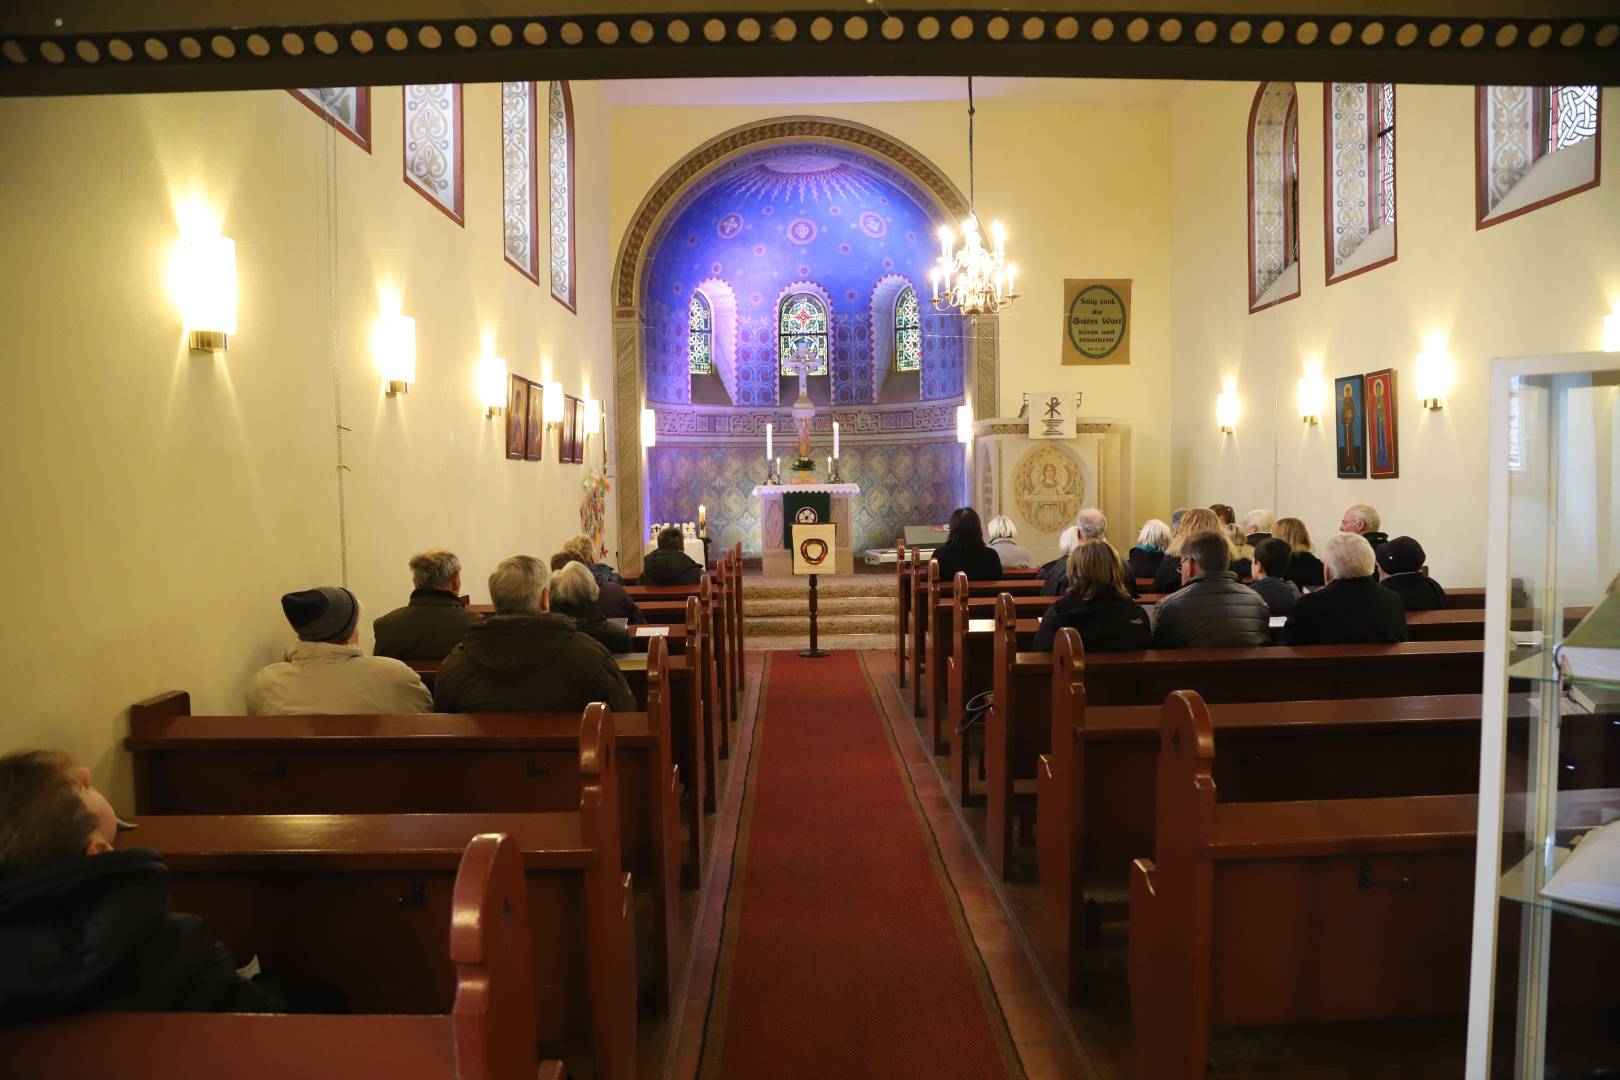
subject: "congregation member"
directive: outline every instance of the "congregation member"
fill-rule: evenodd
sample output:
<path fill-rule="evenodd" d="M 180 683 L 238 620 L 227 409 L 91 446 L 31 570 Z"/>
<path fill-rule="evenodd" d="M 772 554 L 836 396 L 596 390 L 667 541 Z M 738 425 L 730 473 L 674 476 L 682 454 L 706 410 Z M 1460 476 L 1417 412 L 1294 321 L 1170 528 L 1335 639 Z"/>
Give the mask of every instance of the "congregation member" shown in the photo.
<path fill-rule="evenodd" d="M 1062 595 L 1066 588 L 1065 584 L 1067 559 L 1080 542 L 1080 534 L 1077 526 L 1071 525 L 1060 533 L 1058 543 L 1058 557 L 1040 566 L 1039 573 L 1043 582 L 1041 595 L 1054 596 Z"/>
<path fill-rule="evenodd" d="M 1031 649 L 1038 652 L 1051 652 L 1058 630 L 1064 627 L 1076 628 L 1087 652 L 1144 650 L 1151 646 L 1151 626 L 1146 610 L 1132 600 L 1126 581 L 1124 565 L 1115 549 L 1104 540 L 1085 540 L 1071 552 L 1065 577 L 1069 584 L 1066 593 L 1044 613 Z"/>
<path fill-rule="evenodd" d="M 657 537 L 656 550 L 646 556 L 639 581 L 642 585 L 661 586 L 693 586 L 700 583 L 703 573 L 703 567 L 684 552 L 684 535 L 681 529 L 671 526 L 660 531 Z"/>
<path fill-rule="evenodd" d="M 1092 541 L 1106 541 L 1108 522 L 1106 517 L 1100 509 L 1086 508 L 1077 515 L 1076 523 L 1063 535 L 1070 537 L 1070 546 L 1065 548 L 1060 536 L 1060 550 L 1064 553 L 1048 573 L 1044 574 L 1041 596 L 1064 596 L 1069 591 L 1068 574 L 1068 556 L 1082 544 Z M 1134 576 L 1127 576 L 1125 582 L 1129 596 L 1134 599 L 1140 594 Z"/>
<path fill-rule="evenodd" d="M 1273 527 L 1273 536 L 1290 544 L 1291 554 L 1285 576 L 1302 590 L 1320 588 L 1326 581 L 1322 562 L 1314 553 L 1310 533 L 1302 520 L 1294 517 L 1284 517 L 1276 520 Z"/>
<path fill-rule="evenodd" d="M 1225 532 L 1217 528 L 1186 534 L 1176 554 L 1183 587 L 1160 601 L 1152 639 L 1156 648 L 1216 648 L 1270 645 L 1270 613 L 1265 602 L 1230 570 L 1231 544 Z"/>
<path fill-rule="evenodd" d="M 578 628 L 570 618 L 550 611 L 550 574 L 545 564 L 531 556 L 517 555 L 501 561 L 489 578 L 489 591 L 495 613 L 468 630 L 465 640 L 444 661 L 434 684 L 434 705 L 439 712 L 577 712 L 592 702 L 605 701 L 613 711 L 635 711 L 635 700 L 616 662 L 602 644 Z"/>
<path fill-rule="evenodd" d="M 409 562 L 414 586 L 407 604 L 374 620 L 374 655 L 406 660 L 420 659 L 440 660 L 461 641 L 467 628 L 481 618 L 461 602 L 461 563 L 454 553 L 441 549 L 432 549 L 414 556 Z"/>
<path fill-rule="evenodd" d="M 949 521 L 947 532 L 947 542 L 934 550 L 933 560 L 939 564 L 939 581 L 950 582 L 958 571 L 965 572 L 969 580 L 998 580 L 1001 575 L 1001 564 L 997 553 L 985 543 L 981 522 L 977 513 L 972 507 L 962 507 L 954 511 Z"/>
<path fill-rule="evenodd" d="M 1291 552 L 1287 542 L 1277 537 L 1265 537 L 1254 548 L 1254 579 L 1250 587 L 1265 601 L 1272 615 L 1286 615 L 1294 608 L 1301 595 L 1299 587 L 1286 578 Z"/>
<path fill-rule="evenodd" d="M 1016 543 L 1017 530 L 1010 518 L 1005 515 L 997 515 L 988 522 L 987 532 L 989 540 L 988 545 L 997 555 L 1002 569 L 1034 567 L 1033 559 L 1029 551 Z"/>
<path fill-rule="evenodd" d="M 1443 587 L 1422 571 L 1426 559 L 1424 549 L 1414 538 L 1402 536 L 1377 546 L 1374 551 L 1381 586 L 1400 596 L 1407 612 L 1445 609 L 1446 597 Z"/>
<path fill-rule="evenodd" d="M 1326 542 L 1322 556 L 1330 578 L 1325 588 L 1302 596 L 1289 616 L 1282 633 L 1283 645 L 1392 643 L 1408 640 L 1404 606 L 1398 594 L 1380 587 L 1376 578 L 1374 550 L 1360 534 L 1340 531 Z"/>
<path fill-rule="evenodd" d="M 118 822 L 107 800 L 94 788 L 88 772 L 64 755 L 29 750 L 0 756 L 0 1021 L 24 1020 L 77 1012 L 279 1012 L 286 1006 L 261 984 L 239 976 L 231 953 L 198 917 L 169 911 L 169 872 L 157 851 L 139 847 L 114 850 Z"/>
<path fill-rule="evenodd" d="M 624 627 L 611 622 L 596 602 L 601 588 L 585 565 L 577 561 L 568 560 L 551 574 L 551 612 L 573 619 L 578 628 L 602 644 L 610 654 L 624 654 L 632 651 L 630 632 Z"/>
<path fill-rule="evenodd" d="M 1077 516 L 1075 526 L 1079 531 L 1081 541 L 1106 539 L 1108 524 L 1107 518 L 1099 508 L 1087 508 L 1081 510 Z"/>
<path fill-rule="evenodd" d="M 627 625 L 643 624 L 647 619 L 621 583 L 604 581 L 593 572 L 593 579 L 597 581 L 599 590 L 596 605 L 605 619 L 624 619 Z M 589 571 L 592 567 L 573 549 L 566 549 L 554 555 L 550 561 L 550 570 L 554 574 L 570 563 L 585 565 Z"/>
<path fill-rule="evenodd" d="M 587 567 L 600 585 L 623 586 L 622 576 L 610 565 L 596 560 L 596 547 L 590 538 L 582 534 L 574 537 L 563 544 L 562 552 L 576 556 Z"/>
<path fill-rule="evenodd" d="M 1172 536 L 1166 548 L 1166 558 L 1162 559 L 1149 592 L 1160 594 L 1172 593 L 1181 588 L 1183 583 L 1180 558 L 1183 544 L 1193 536 L 1205 532 L 1216 532 L 1226 537 L 1215 511 L 1199 507 L 1186 510 L 1181 519 L 1179 529 L 1172 529 Z M 1222 570 L 1228 569 L 1230 565 L 1223 565 Z"/>
<path fill-rule="evenodd" d="M 1253 548 L 1248 544 L 1247 535 L 1241 525 L 1229 524 L 1224 528 L 1232 547 L 1232 562 L 1229 568 L 1243 581 L 1248 581 L 1253 575 Z"/>
<path fill-rule="evenodd" d="M 349 590 L 339 587 L 320 587 L 286 594 L 280 599 L 284 614 L 299 639 L 282 661 L 263 668 L 252 677 L 246 691 L 246 709 L 250 715 L 367 714 L 403 714 L 431 712 L 432 696 L 414 671 L 396 658 L 364 655 L 358 644 L 359 602 Z"/>
<path fill-rule="evenodd" d="M 1381 531 L 1381 519 L 1376 509 L 1367 504 L 1353 504 L 1344 511 L 1338 531 L 1362 536 L 1373 549 L 1389 539 L 1388 535 Z"/>
<path fill-rule="evenodd" d="M 1255 509 L 1245 515 L 1241 524 L 1245 535 L 1245 544 L 1252 548 L 1265 539 L 1270 538 L 1274 520 L 1272 512 L 1262 509 Z"/>
<path fill-rule="evenodd" d="M 1171 530 L 1162 519 L 1153 518 L 1145 522 L 1139 531 L 1137 542 L 1130 550 L 1127 558 L 1129 575 L 1133 581 L 1143 578 L 1154 578 L 1165 558 L 1165 550 L 1171 539 Z"/>
<path fill-rule="evenodd" d="M 1209 507 L 1216 515 L 1222 526 L 1231 526 L 1236 524 L 1235 510 L 1230 505 L 1222 503 L 1214 503 Z"/>

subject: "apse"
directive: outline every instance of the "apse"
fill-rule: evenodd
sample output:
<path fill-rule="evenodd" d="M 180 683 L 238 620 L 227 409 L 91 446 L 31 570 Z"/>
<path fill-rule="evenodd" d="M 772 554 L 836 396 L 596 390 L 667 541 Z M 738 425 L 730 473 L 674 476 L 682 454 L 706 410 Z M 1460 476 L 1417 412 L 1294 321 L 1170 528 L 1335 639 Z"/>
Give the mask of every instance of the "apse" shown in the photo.
<path fill-rule="evenodd" d="M 937 231 L 948 219 L 935 198 L 893 162 L 854 147 L 806 140 L 774 144 L 732 157 L 698 178 L 672 206 L 648 248 L 640 283 L 644 395 L 657 417 L 657 445 L 649 451 L 647 521 L 691 520 L 700 502 L 708 508 L 711 537 L 759 551 L 758 501 L 750 493 L 764 478 L 764 424 L 773 422 L 782 447 L 799 381 L 783 364 L 800 358 L 809 365 L 808 392 L 818 408 L 813 457 L 824 464 L 833 420 L 841 426 L 840 476 L 863 489 L 854 512 L 854 550 L 892 545 L 903 525 L 942 521 L 964 500 L 962 451 L 954 436 L 954 407 L 964 399 L 962 318 L 932 305 L 929 271 L 938 253 Z"/>

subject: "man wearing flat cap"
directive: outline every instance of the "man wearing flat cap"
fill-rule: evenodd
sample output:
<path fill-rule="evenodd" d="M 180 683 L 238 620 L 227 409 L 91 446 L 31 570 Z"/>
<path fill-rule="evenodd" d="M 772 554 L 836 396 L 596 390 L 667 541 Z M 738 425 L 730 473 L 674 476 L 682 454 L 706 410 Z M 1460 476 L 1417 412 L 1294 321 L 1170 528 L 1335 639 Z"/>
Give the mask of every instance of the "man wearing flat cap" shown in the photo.
<path fill-rule="evenodd" d="M 1445 609 L 1447 597 L 1442 587 L 1422 571 L 1427 556 L 1419 542 L 1407 535 L 1376 545 L 1375 552 L 1381 586 L 1400 595 L 1408 612 Z"/>
<path fill-rule="evenodd" d="M 357 644 L 360 604 L 351 592 L 341 587 L 322 587 L 285 594 L 281 600 L 283 611 L 300 641 L 287 651 L 284 661 L 269 665 L 252 676 L 246 692 L 247 713 L 256 715 L 425 713 L 432 710 L 432 696 L 414 671 L 397 659 L 364 655 Z"/>

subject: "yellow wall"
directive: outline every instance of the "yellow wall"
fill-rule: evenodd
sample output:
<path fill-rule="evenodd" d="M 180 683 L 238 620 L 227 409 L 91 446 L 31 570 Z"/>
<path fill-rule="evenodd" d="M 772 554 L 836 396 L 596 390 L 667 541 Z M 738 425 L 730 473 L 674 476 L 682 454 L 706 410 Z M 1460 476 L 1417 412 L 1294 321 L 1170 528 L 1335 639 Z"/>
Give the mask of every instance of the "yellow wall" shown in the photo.
<path fill-rule="evenodd" d="M 978 101 L 975 152 L 979 209 L 985 220 L 1000 218 L 1007 225 L 1009 257 L 1017 264 L 1020 298 L 1001 317 L 1000 415 L 1017 415 L 1024 392 L 1084 390 L 1083 415 L 1129 419 L 1135 434 L 1135 503 L 1137 516 L 1168 513 L 1170 424 L 1168 412 L 1170 243 L 1168 114 L 1162 105 L 1025 105 Z M 912 103 L 673 107 L 619 105 L 613 108 L 612 240 L 614 251 L 648 191 L 665 172 L 706 140 L 744 123 L 785 115 L 827 116 L 871 126 L 922 153 L 967 193 L 966 107 L 958 101 Z M 1127 367 L 1060 368 L 1063 325 L 1063 280 L 1067 277 L 1131 278 L 1133 286 L 1132 364 Z"/>
<path fill-rule="evenodd" d="M 1228 502 L 1240 512 L 1262 506 L 1304 519 L 1318 544 L 1337 528 L 1344 507 L 1360 500 L 1377 506 L 1387 532 L 1415 536 L 1426 546 L 1432 573 L 1444 586 L 1484 585 L 1486 503 L 1487 387 L 1490 358 L 1598 349 L 1603 316 L 1620 297 L 1620 155 L 1612 124 L 1620 95 L 1605 91 L 1602 186 L 1477 232 L 1474 223 L 1474 89 L 1465 87 L 1397 86 L 1398 261 L 1328 287 L 1324 285 L 1322 84 L 1299 84 L 1302 296 L 1252 316 L 1247 310 L 1245 129 L 1256 84 L 1189 84 L 1171 101 L 1173 414 L 1172 497 L 1177 504 Z M 1296 406 L 1296 382 L 1314 357 L 1328 379 L 1394 367 L 1398 371 L 1399 479 L 1337 480 L 1331 415 L 1315 428 L 1302 424 Z M 1419 409 L 1415 357 L 1431 333 L 1446 334 L 1455 377 L 1443 411 Z M 1217 432 L 1214 401 L 1224 379 L 1235 379 L 1243 412 L 1232 437 Z"/>
<path fill-rule="evenodd" d="M 0 263 L 0 314 L 7 329 L 0 374 L 0 492 L 5 493 L 4 542 L 18 610 L 0 635 L 12 678 L 0 716 L 0 748 L 60 746 L 86 762 L 127 812 L 130 774 L 120 748 L 129 703 L 165 689 L 189 689 L 198 712 L 240 712 L 244 681 L 292 639 L 277 602 L 283 591 L 338 582 L 340 566 L 326 210 L 326 126 L 286 92 L 0 101 L 0 192 L 6 208 L 8 257 Z M 610 402 L 605 106 L 596 86 L 576 86 L 578 316 L 503 263 L 498 85 L 465 87 L 466 227 L 461 229 L 402 182 L 400 90 L 374 90 L 372 155 L 339 136 L 335 148 L 338 320 L 344 360 L 349 584 L 365 605 L 363 644 L 370 645 L 370 620 L 406 599 L 409 554 L 433 544 L 457 550 L 476 600 L 495 561 L 516 551 L 548 555 L 577 530 L 584 467 L 558 464 L 504 461 L 500 422 L 483 417 L 473 379 L 485 334 L 516 372 Z M 176 202 L 192 194 L 207 202 L 237 245 L 240 327 L 224 360 L 189 354 L 164 275 L 176 231 Z M 385 398 L 367 344 L 382 288 L 394 289 L 418 325 L 418 382 L 405 398 Z"/>

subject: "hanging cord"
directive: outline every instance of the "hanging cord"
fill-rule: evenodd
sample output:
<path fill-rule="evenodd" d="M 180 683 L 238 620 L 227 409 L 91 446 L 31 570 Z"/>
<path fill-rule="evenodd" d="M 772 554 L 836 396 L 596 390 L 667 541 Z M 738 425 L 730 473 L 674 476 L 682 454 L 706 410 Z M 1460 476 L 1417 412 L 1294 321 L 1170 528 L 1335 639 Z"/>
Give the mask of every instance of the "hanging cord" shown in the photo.
<path fill-rule="evenodd" d="M 969 201 L 969 217 L 975 216 L 975 179 L 974 156 L 974 118 L 975 110 L 973 90 L 973 78 L 970 74 L 967 78 L 968 119 L 969 180 L 970 184 Z"/>
<path fill-rule="evenodd" d="M 325 133 L 323 142 L 326 170 L 326 227 L 327 267 L 330 318 L 330 341 L 333 369 L 336 451 L 336 468 L 340 557 L 340 582 L 346 589 L 349 583 L 347 539 L 345 474 L 349 471 L 344 461 L 344 434 L 348 430 L 343 423 L 343 360 L 340 334 L 337 237 L 337 158 L 336 131 L 333 124 L 323 124 Z"/>

